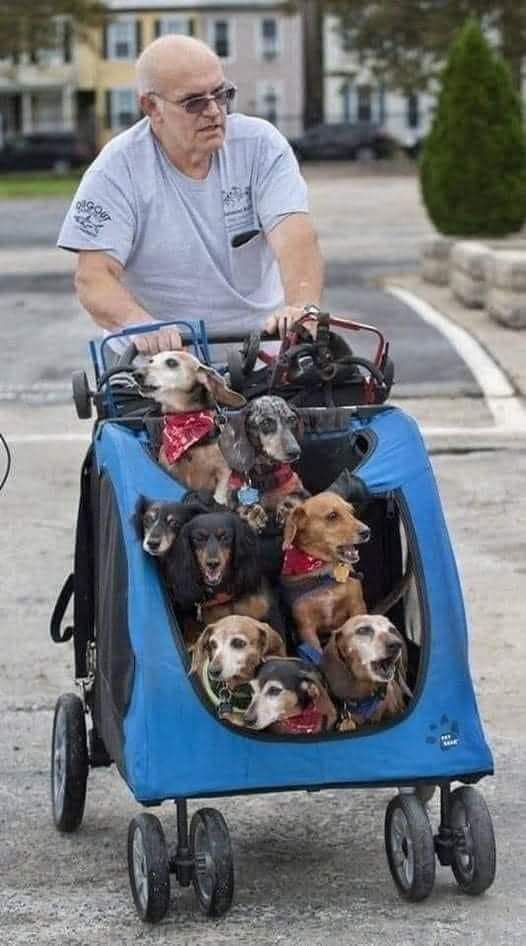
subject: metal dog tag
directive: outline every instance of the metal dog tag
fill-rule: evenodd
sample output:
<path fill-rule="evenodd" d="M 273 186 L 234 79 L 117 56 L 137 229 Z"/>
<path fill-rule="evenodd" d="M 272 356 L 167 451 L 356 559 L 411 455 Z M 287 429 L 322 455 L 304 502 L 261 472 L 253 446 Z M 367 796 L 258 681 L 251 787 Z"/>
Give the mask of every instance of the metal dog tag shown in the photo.
<path fill-rule="evenodd" d="M 350 571 L 350 567 L 346 564 L 342 562 L 338 562 L 334 567 L 333 572 L 333 576 L 337 582 L 343 583 L 346 582 L 349 577 Z"/>
<path fill-rule="evenodd" d="M 260 494 L 258 490 L 253 487 L 247 486 L 243 486 L 238 491 L 238 500 L 241 505 L 252 505 L 258 502 L 260 498 Z"/>

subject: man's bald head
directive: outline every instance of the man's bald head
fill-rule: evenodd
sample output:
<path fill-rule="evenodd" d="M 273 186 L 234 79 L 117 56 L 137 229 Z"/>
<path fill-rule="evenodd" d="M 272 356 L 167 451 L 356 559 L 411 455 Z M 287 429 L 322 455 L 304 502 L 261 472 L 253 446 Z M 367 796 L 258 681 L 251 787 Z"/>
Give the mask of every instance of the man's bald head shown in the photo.
<path fill-rule="evenodd" d="M 191 37 L 175 34 L 170 34 L 158 38 L 145 47 L 136 64 L 136 82 L 139 95 L 143 95 L 150 91 L 167 92 L 174 88 L 183 88 L 187 83 L 195 81 L 195 77 L 202 69 L 204 73 L 215 67 L 221 69 L 220 59 L 203 41 Z"/>

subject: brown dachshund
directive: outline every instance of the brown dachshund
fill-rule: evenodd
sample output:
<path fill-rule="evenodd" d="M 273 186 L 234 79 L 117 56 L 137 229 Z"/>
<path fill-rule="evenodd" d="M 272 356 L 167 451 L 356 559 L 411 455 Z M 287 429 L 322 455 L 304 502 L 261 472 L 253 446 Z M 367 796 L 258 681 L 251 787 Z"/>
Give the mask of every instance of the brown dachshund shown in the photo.
<path fill-rule="evenodd" d="M 216 501 L 226 505 L 228 496 L 228 486 L 232 471 L 225 460 L 218 443 L 219 431 L 216 422 L 217 404 L 238 408 L 246 403 L 245 398 L 227 387 L 222 376 L 189 353 L 182 351 L 163 351 L 150 358 L 145 367 L 134 370 L 134 375 L 142 391 L 160 404 L 164 420 L 159 462 L 172 475 L 193 490 L 210 490 Z"/>
<path fill-rule="evenodd" d="M 320 635 L 327 637 L 330 632 L 354 614 L 366 612 L 361 582 L 355 574 L 354 566 L 359 560 L 357 546 L 370 538 L 370 528 L 355 517 L 353 506 L 336 494 L 325 492 L 309 498 L 292 510 L 286 522 L 283 547 L 286 551 L 281 576 L 282 588 L 291 610 L 298 634 L 302 641 L 321 651 Z"/>
<path fill-rule="evenodd" d="M 337 727 L 341 731 L 351 731 L 359 726 L 376 723 L 398 716 L 405 708 L 404 695 L 411 696 L 405 680 L 407 661 L 407 650 L 402 636 L 390 621 L 384 616 L 363 613 L 351 618 L 333 632 L 324 652 L 321 666 L 331 693 L 342 708 L 341 719 Z"/>

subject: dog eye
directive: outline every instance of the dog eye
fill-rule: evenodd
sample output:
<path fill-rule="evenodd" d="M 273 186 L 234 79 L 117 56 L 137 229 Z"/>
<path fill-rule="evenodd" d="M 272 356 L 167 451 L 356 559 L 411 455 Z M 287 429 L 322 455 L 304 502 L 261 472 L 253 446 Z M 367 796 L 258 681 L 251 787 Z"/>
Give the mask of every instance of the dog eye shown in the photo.
<path fill-rule="evenodd" d="M 206 543 L 208 539 L 208 535 L 204 533 L 198 532 L 193 534 L 193 540 L 196 544 L 200 545 Z"/>
<path fill-rule="evenodd" d="M 178 360 L 174 358 L 170 358 L 166 359 L 165 364 L 168 368 L 173 369 L 178 368 L 179 364 Z"/>
<path fill-rule="evenodd" d="M 329 521 L 334 521 L 338 519 L 339 518 L 339 514 L 337 511 L 333 510 L 326 515 L 326 520 Z"/>
<path fill-rule="evenodd" d="M 277 426 L 275 420 L 271 418 L 265 418 L 261 424 L 261 431 L 266 434 L 272 433 L 276 431 Z"/>
<path fill-rule="evenodd" d="M 242 649 L 246 647 L 246 643 L 247 643 L 244 639 L 238 638 L 233 638 L 231 642 L 231 646 L 235 649 Z"/>
<path fill-rule="evenodd" d="M 211 651 L 215 651 L 217 649 L 218 645 L 218 643 L 214 640 L 210 640 L 208 645 Z"/>
<path fill-rule="evenodd" d="M 281 688 L 280 688 L 276 686 L 270 686 L 266 691 L 268 696 L 273 697 L 278 697 L 281 693 L 282 692 Z"/>
<path fill-rule="evenodd" d="M 355 634 L 361 636 L 373 636 L 373 630 L 369 625 L 364 625 L 355 629 Z"/>

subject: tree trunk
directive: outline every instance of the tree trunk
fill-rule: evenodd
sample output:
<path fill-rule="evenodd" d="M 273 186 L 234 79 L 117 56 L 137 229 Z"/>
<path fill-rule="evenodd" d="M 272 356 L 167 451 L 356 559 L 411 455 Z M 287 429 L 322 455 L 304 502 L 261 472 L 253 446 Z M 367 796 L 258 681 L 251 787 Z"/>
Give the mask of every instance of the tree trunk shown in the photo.
<path fill-rule="evenodd" d="M 303 116 L 305 129 L 323 121 L 324 112 L 323 91 L 324 87 L 323 46 L 323 13 L 321 0 L 303 0 L 302 9 L 303 55 L 304 77 L 304 109 Z"/>

